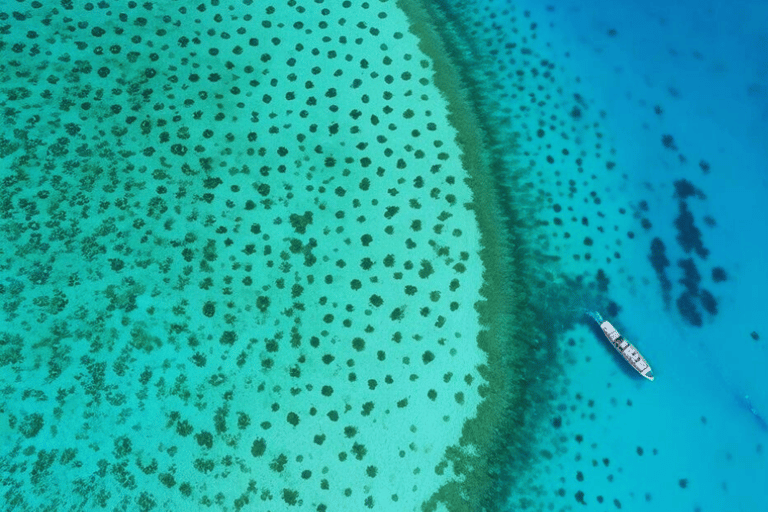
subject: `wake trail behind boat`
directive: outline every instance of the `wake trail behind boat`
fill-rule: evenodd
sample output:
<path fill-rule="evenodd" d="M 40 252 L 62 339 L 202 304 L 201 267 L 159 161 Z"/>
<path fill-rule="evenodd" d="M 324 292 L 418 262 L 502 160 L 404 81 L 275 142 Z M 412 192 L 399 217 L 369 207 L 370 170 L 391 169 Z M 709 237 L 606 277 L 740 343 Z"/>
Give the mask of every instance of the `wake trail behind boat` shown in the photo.
<path fill-rule="evenodd" d="M 763 431 L 768 432 L 768 421 L 757 411 L 752 402 L 749 395 L 744 395 L 736 394 L 736 401 L 741 405 L 750 411 L 756 420 Z"/>
<path fill-rule="evenodd" d="M 702 365 L 706 366 L 705 373 L 710 376 L 714 376 L 719 383 L 721 389 L 727 390 L 741 408 L 746 409 L 755 420 L 763 432 L 768 432 L 768 421 L 754 405 L 748 393 L 741 392 L 729 381 L 717 365 L 713 363 L 713 359 L 706 347 L 703 343 L 699 343 L 698 348 L 693 350 L 680 328 L 674 321 L 673 324 L 678 333 L 679 338 L 687 351 Z"/>

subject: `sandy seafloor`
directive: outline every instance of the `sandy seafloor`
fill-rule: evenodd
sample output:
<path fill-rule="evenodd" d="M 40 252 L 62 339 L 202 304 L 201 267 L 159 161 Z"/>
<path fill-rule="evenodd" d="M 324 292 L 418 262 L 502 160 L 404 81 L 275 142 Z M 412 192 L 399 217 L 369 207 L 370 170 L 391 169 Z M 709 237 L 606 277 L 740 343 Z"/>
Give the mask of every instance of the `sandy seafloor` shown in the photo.
<path fill-rule="evenodd" d="M 765 9 L 756 4 L 726 8 L 715 2 L 477 2 L 325 2 L 85 3 L 7 2 L 2 4 L 0 89 L 3 112 L 0 360 L 0 490 L 5 510 L 553 510 L 755 511 L 768 509 L 768 387 L 764 285 L 768 284 L 768 39 Z M 657 379 L 650 383 L 631 371 L 584 315 L 583 308 L 598 308 L 650 361 Z"/>

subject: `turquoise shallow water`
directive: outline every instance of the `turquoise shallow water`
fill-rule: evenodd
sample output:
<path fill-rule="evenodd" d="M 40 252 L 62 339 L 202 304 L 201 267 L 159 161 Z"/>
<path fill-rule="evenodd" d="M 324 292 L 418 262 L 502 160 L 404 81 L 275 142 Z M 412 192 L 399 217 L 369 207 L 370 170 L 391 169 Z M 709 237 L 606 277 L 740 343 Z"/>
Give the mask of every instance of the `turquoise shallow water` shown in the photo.
<path fill-rule="evenodd" d="M 266 510 L 414 509 L 457 482 L 453 466 L 480 460 L 478 443 L 463 441 L 463 430 L 488 395 L 488 355 L 478 347 L 483 263 L 478 226 L 454 128 L 447 120 L 448 104 L 434 84 L 434 63 L 423 53 L 404 13 L 391 4 L 290 2 L 170 2 L 158 3 L 18 3 L 2 12 L 0 88 L 2 95 L 2 275 L 0 445 L 5 510 Z"/>
<path fill-rule="evenodd" d="M 0 252 L 0 425 L 3 510 L 386 510 L 542 510 L 758 511 L 766 508 L 768 405 L 765 299 L 768 203 L 768 91 L 764 8 L 756 4 L 726 8 L 718 3 L 512 2 L 426 3 L 422 16 L 439 36 L 452 70 L 465 87 L 447 79 L 422 28 L 412 32 L 401 6 L 388 2 L 171 2 L 138 4 L 17 2 L 2 6 Z M 516 290 L 534 318 L 513 317 L 503 308 L 489 308 L 501 321 L 530 329 L 530 361 L 506 337 L 493 338 L 504 365 L 478 347 L 490 268 L 475 212 L 492 212 L 515 235 L 502 248 L 520 276 Z M 632 371 L 581 311 L 596 308 L 649 359 L 657 379 L 649 383 Z M 511 367 L 510 420 L 486 412 L 502 369 Z M 464 182 L 479 176 L 507 194 L 503 209 Z M 455 112 L 457 100 L 474 114 L 475 124 Z M 485 165 L 461 160 L 461 150 L 485 158 Z"/>

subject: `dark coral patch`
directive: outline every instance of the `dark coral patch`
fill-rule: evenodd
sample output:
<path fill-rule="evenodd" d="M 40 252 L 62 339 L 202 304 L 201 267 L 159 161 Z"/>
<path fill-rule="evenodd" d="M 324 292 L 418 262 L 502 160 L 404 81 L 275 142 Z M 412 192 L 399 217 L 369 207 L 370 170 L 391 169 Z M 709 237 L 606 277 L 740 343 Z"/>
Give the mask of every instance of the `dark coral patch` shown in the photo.
<path fill-rule="evenodd" d="M 313 213 L 307 210 L 303 215 L 291 214 L 289 218 L 290 223 L 297 233 L 301 234 L 305 234 L 307 226 L 312 224 L 313 220 Z"/>
<path fill-rule="evenodd" d="M 598 291 L 604 293 L 608 291 L 608 287 L 610 283 L 610 280 L 603 269 L 598 269 L 596 276 L 596 282 L 598 286 Z"/>
<path fill-rule="evenodd" d="M 687 206 L 686 201 L 679 201 L 679 215 L 674 223 L 678 231 L 677 240 L 680 246 L 686 253 L 690 253 L 693 249 L 700 257 L 705 258 L 709 255 L 709 250 L 703 246 L 700 230 L 695 226 L 693 216 Z"/>
<path fill-rule="evenodd" d="M 716 267 L 712 269 L 712 280 L 717 283 L 722 282 L 727 280 L 727 275 L 725 270 L 721 267 Z"/>
<path fill-rule="evenodd" d="M 251 452 L 254 457 L 261 457 L 265 453 L 266 449 L 266 441 L 262 438 L 258 438 L 252 442 Z"/>
<path fill-rule="evenodd" d="M 684 277 L 678 281 L 684 285 L 691 295 L 697 295 L 699 284 L 701 280 L 701 277 L 692 258 L 686 258 L 688 259 L 678 261 L 678 265 L 684 272 Z"/>
<path fill-rule="evenodd" d="M 693 297 L 690 292 L 686 291 L 679 296 L 677 300 L 677 307 L 679 312 L 687 322 L 694 326 L 700 327 L 703 324 L 701 315 L 698 310 L 693 299 Z"/>
<path fill-rule="evenodd" d="M 213 436 L 210 432 L 206 431 L 202 431 L 194 436 L 199 446 L 206 448 L 211 449 L 213 445 Z"/>
<path fill-rule="evenodd" d="M 220 343 L 224 345 L 233 345 L 237 339 L 237 334 L 233 331 L 226 331 L 222 333 L 220 339 Z"/>
<path fill-rule="evenodd" d="M 671 300 L 671 295 L 672 283 L 667 276 L 666 269 L 670 264 L 665 253 L 665 246 L 661 239 L 657 237 L 652 240 L 651 247 L 651 252 L 649 258 L 659 280 L 665 305 L 669 307 Z"/>
<path fill-rule="evenodd" d="M 685 199 L 694 196 L 701 199 L 705 199 L 706 197 L 701 190 L 697 188 L 689 181 L 685 179 L 681 179 L 674 182 L 675 192 L 675 197 L 679 199 Z"/>
<path fill-rule="evenodd" d="M 675 144 L 673 136 L 669 134 L 664 134 L 662 137 L 662 143 L 665 148 L 673 150 L 677 150 L 677 146 Z"/>
<path fill-rule="evenodd" d="M 718 311 L 717 306 L 717 301 L 711 293 L 706 290 L 702 289 L 699 293 L 699 297 L 702 308 L 710 314 L 712 315 L 716 315 Z"/>
<path fill-rule="evenodd" d="M 670 266 L 670 263 L 665 254 L 666 247 L 660 238 L 657 237 L 652 240 L 651 247 L 651 252 L 649 259 L 651 262 L 652 266 L 657 273 L 664 272 L 666 267 Z"/>

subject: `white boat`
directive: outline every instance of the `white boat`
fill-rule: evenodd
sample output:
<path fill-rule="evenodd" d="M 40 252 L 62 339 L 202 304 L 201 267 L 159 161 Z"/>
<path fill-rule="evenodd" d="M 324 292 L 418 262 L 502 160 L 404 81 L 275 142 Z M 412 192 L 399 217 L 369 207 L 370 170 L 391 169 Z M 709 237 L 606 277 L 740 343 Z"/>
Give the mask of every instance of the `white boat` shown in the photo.
<path fill-rule="evenodd" d="M 625 359 L 630 365 L 644 377 L 652 381 L 654 380 L 654 375 L 650 366 L 640 353 L 635 346 L 628 342 L 613 326 L 610 322 L 604 320 L 599 313 L 587 310 L 587 314 L 593 318 L 599 325 L 605 335 L 614 347 Z"/>

